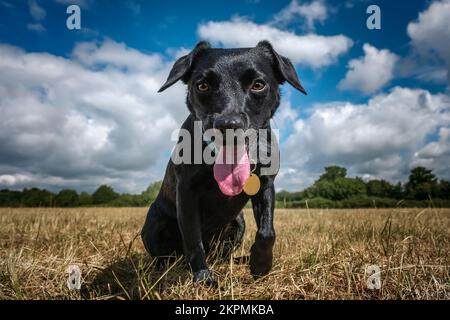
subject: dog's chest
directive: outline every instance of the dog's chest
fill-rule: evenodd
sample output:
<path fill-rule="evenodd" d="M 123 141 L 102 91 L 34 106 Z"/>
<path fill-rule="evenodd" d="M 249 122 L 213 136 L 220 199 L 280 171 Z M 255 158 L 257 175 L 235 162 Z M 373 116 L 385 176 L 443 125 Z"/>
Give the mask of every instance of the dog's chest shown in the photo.
<path fill-rule="evenodd" d="M 200 199 L 200 208 L 202 220 L 202 224 L 210 224 L 219 227 L 226 225 L 238 215 L 245 206 L 249 199 L 249 197 L 244 193 L 232 197 L 226 196 L 221 192 L 217 185 L 214 185 L 215 181 L 209 187 L 205 189 Z"/>

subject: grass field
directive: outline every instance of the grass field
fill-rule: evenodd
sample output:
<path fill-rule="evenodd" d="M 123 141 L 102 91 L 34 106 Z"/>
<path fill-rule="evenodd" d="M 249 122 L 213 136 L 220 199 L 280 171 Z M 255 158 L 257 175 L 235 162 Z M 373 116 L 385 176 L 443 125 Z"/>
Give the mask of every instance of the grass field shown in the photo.
<path fill-rule="evenodd" d="M 274 266 L 270 274 L 256 281 L 251 276 L 247 265 L 235 264 L 231 258 L 228 262 L 210 261 L 210 265 L 220 283 L 221 289 L 212 289 L 192 285 L 190 272 L 180 260 L 165 271 L 156 271 L 153 267 L 153 260 L 145 253 L 139 234 L 146 212 L 146 208 L 121 208 L 31 209 L 0 209 L 0 299 L 208 299 L 450 299 L 450 209 L 276 210 L 276 222 L 277 239 L 274 250 Z M 247 229 L 243 246 L 234 256 L 247 256 L 255 234 L 255 226 L 251 212 L 246 211 Z M 68 274 L 66 270 L 69 265 L 79 265 L 83 281 L 81 290 L 69 290 L 66 285 Z M 368 290 L 366 267 L 374 264 L 380 266 L 382 283 L 381 290 Z"/>

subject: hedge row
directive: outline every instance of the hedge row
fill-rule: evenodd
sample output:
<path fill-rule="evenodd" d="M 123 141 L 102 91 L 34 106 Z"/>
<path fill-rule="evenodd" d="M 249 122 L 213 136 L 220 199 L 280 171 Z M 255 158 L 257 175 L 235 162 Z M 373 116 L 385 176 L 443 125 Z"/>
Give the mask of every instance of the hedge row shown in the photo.
<path fill-rule="evenodd" d="M 400 200 L 388 198 L 383 198 L 363 196 L 358 196 L 338 201 L 335 201 L 319 197 L 309 199 L 294 201 L 289 201 L 285 202 L 281 201 L 276 201 L 276 207 L 279 208 L 376 208 L 413 207 L 425 208 L 427 207 L 450 208 L 450 200 L 439 199 L 425 200 L 420 201 L 418 200 Z"/>

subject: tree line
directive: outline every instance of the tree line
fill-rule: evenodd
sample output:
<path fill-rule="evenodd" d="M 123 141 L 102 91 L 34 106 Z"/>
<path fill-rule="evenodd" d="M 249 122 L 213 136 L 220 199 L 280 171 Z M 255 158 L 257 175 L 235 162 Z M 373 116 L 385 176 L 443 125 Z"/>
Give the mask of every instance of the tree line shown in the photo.
<path fill-rule="evenodd" d="M 149 187 L 140 194 L 117 193 L 111 186 L 105 185 L 99 186 L 92 194 L 85 192 L 78 193 L 77 191 L 70 189 L 64 189 L 56 193 L 43 189 L 36 188 L 24 189 L 21 191 L 17 191 L 5 189 L 0 190 L 0 207 L 67 207 L 90 206 L 109 206 L 113 207 L 130 206 L 147 206 L 155 200 L 160 188 L 162 182 L 158 181 L 149 185 Z"/>
<path fill-rule="evenodd" d="M 450 207 L 450 181 L 439 179 L 430 170 L 423 167 L 415 167 L 410 172 L 407 182 L 394 184 L 382 179 L 376 179 L 365 181 L 359 177 L 352 178 L 348 177 L 346 168 L 335 166 L 325 167 L 325 171 L 313 185 L 299 192 L 293 192 L 281 191 L 276 194 L 276 203 L 278 207 L 293 208 L 347 208 L 370 207 L 395 207 L 399 206 L 410 207 L 426 207 L 430 206 L 443 207 Z"/>
<path fill-rule="evenodd" d="M 352 178 L 347 176 L 346 168 L 335 166 L 325 167 L 325 172 L 310 187 L 298 192 L 281 191 L 276 193 L 276 206 L 282 208 L 345 208 L 368 207 L 394 207 L 398 206 L 413 207 L 426 207 L 430 206 L 443 207 L 450 207 L 450 181 L 439 179 L 430 170 L 423 167 L 417 167 L 411 170 L 407 182 L 394 184 L 382 179 L 366 181 L 359 177 Z M 20 191 L 4 189 L 0 191 L 0 207 L 67 207 L 90 206 L 110 206 L 114 207 L 129 206 L 149 206 L 156 198 L 162 182 L 158 181 L 151 184 L 140 194 L 117 193 L 110 185 L 100 185 L 92 194 L 85 192 L 80 193 L 71 189 L 64 189 L 55 194 L 47 189 L 27 188 Z"/>

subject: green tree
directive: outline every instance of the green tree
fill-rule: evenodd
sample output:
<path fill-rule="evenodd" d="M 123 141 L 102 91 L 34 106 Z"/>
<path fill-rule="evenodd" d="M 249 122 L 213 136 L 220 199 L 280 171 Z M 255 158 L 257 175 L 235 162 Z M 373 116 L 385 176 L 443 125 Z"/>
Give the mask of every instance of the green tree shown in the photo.
<path fill-rule="evenodd" d="M 409 197 L 419 200 L 423 200 L 429 198 L 427 197 L 433 196 L 433 191 L 437 183 L 437 179 L 431 170 L 427 169 L 423 167 L 417 167 L 412 169 L 407 182 L 406 187 Z"/>
<path fill-rule="evenodd" d="M 142 196 L 141 195 L 129 194 L 121 194 L 121 195 L 110 203 L 111 205 L 121 207 L 143 206 Z"/>
<path fill-rule="evenodd" d="M 440 180 L 438 186 L 437 197 L 444 199 L 450 200 L 450 182 L 446 180 Z"/>
<path fill-rule="evenodd" d="M 157 181 L 152 183 L 151 183 L 143 193 L 142 191 L 142 200 L 144 201 L 143 205 L 148 205 L 152 203 L 156 198 L 160 190 L 162 183 L 162 181 Z"/>
<path fill-rule="evenodd" d="M 394 186 L 392 185 L 388 182 L 384 180 L 371 180 L 366 183 L 367 193 L 368 196 L 372 196 L 376 197 L 387 198 L 391 196 L 393 192 Z"/>
<path fill-rule="evenodd" d="M 314 198 L 319 197 L 336 201 L 349 198 L 358 195 L 366 195 L 366 186 L 362 179 L 358 178 L 346 178 L 347 170 L 344 168 L 335 166 L 325 167 L 325 173 L 321 175 L 319 179 L 310 187 L 306 189 L 304 193 L 307 198 Z"/>
<path fill-rule="evenodd" d="M 57 206 L 64 207 L 71 207 L 78 206 L 79 204 L 79 197 L 78 193 L 74 190 L 70 189 L 63 189 L 56 195 L 54 199 Z"/>
<path fill-rule="evenodd" d="M 401 182 L 399 182 L 394 186 L 393 187 L 389 196 L 389 198 L 397 199 L 401 199 L 404 198 L 404 187 Z"/>
<path fill-rule="evenodd" d="M 22 206 L 29 207 L 41 207 L 52 206 L 54 194 L 47 190 L 43 189 L 42 190 L 37 188 L 33 188 L 29 189 L 24 189 L 22 195 Z"/>
<path fill-rule="evenodd" d="M 119 194 L 114 191 L 113 188 L 107 185 L 101 185 L 92 195 L 94 205 L 95 204 L 106 204 L 118 198 Z"/>
<path fill-rule="evenodd" d="M 22 191 L 16 191 L 5 189 L 4 189 L 0 191 L 0 207 L 20 207 L 22 202 Z"/>
<path fill-rule="evenodd" d="M 364 182 L 361 178 L 355 177 L 357 178 L 337 178 L 335 181 L 335 189 L 336 189 L 334 197 L 330 199 L 335 200 L 347 199 L 351 197 L 356 196 L 366 195 L 366 187 Z"/>
<path fill-rule="evenodd" d="M 86 192 L 81 192 L 81 194 L 79 196 L 79 205 L 82 206 L 88 206 L 93 204 L 93 196 Z"/>
<path fill-rule="evenodd" d="M 336 166 L 327 166 L 329 167 L 325 167 L 325 173 L 324 173 L 320 176 L 319 181 L 324 181 L 322 180 L 329 181 L 334 181 L 339 178 L 345 178 L 347 174 L 347 169 L 342 167 Z"/>

